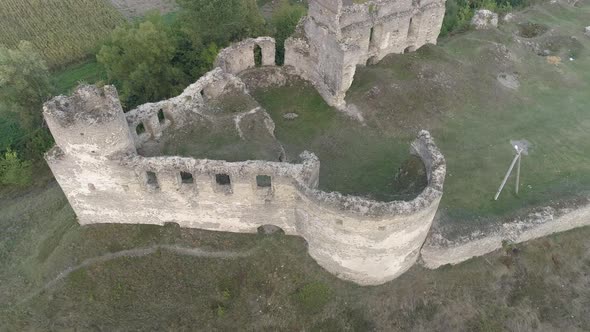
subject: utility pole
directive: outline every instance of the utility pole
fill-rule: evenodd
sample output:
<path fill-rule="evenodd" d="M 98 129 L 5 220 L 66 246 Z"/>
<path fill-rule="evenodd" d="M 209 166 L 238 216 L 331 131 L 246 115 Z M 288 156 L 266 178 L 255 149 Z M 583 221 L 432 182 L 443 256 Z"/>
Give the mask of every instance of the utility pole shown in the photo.
<path fill-rule="evenodd" d="M 493 200 L 497 200 L 505 185 L 516 163 L 518 162 L 516 180 L 516 192 L 518 195 L 520 172 L 520 163 L 521 155 L 523 151 L 524 150 L 517 145 L 514 145 L 515 151 L 516 149 L 516 154 L 510 165 L 508 170 Z"/>

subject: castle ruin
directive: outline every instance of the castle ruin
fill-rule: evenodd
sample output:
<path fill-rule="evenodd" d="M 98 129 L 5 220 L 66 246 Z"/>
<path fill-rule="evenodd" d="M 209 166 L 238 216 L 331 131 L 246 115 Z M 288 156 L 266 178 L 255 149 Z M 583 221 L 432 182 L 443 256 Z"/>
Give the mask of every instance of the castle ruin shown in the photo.
<path fill-rule="evenodd" d="M 298 75 L 313 83 L 316 88 L 329 105 L 342 109 L 346 106 L 344 98 L 353 81 L 357 65 L 375 64 L 389 54 L 411 52 L 428 43 L 436 44 L 445 13 L 445 0 L 310 0 L 308 16 L 301 21 L 296 32 L 285 44 L 285 65 L 293 67 Z"/>
<path fill-rule="evenodd" d="M 82 225 L 102 223 L 153 224 L 177 223 L 181 226 L 216 231 L 256 233 L 259 227 L 270 224 L 280 227 L 287 234 L 302 236 L 307 241 L 309 253 L 320 265 L 340 278 L 364 285 L 375 285 L 394 279 L 412 266 L 417 260 L 442 196 L 446 167 L 445 160 L 428 132 L 422 130 L 410 145 L 410 152 L 420 158 L 426 168 L 428 183 L 425 189 L 411 201 L 380 202 L 362 197 L 318 190 L 320 161 L 312 152 L 303 152 L 298 163 L 258 160 L 234 162 L 173 156 L 145 156 L 137 150 L 159 139 L 165 131 L 174 131 L 206 118 L 212 102 L 222 98 L 230 90 L 249 96 L 249 92 L 240 75 L 261 67 L 274 70 L 279 78 L 285 73 L 298 75 L 312 82 L 327 102 L 336 107 L 344 106 L 344 96 L 352 81 L 356 65 L 378 61 L 387 54 L 413 50 L 426 43 L 436 41 L 444 11 L 444 2 L 368 1 L 355 5 L 349 0 L 311 0 L 309 14 L 299 25 L 299 34 L 287 40 L 285 67 L 275 67 L 275 40 L 268 37 L 244 40 L 221 51 L 216 62 L 216 68 L 203 76 L 177 97 L 143 105 L 124 114 L 115 87 L 80 86 L 71 96 L 58 96 L 44 105 L 44 116 L 57 145 L 46 154 L 46 160 Z M 241 114 L 249 114 L 261 110 L 259 106 Z M 258 64 L 255 54 L 257 49 L 262 56 Z M 271 84 L 282 84 L 280 79 Z"/>

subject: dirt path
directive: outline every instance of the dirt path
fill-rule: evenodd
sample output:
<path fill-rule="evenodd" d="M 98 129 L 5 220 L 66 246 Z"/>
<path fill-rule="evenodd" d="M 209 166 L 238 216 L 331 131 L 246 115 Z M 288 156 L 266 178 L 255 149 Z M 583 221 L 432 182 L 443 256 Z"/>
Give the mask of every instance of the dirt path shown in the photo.
<path fill-rule="evenodd" d="M 155 245 L 149 247 L 126 250 L 110 253 L 100 256 L 87 259 L 83 261 L 79 264 L 68 268 L 59 273 L 55 278 L 47 283 L 38 290 L 31 293 L 25 296 L 18 301 L 18 305 L 22 304 L 32 299 L 47 290 L 53 287 L 59 282 L 67 277 L 72 273 L 78 270 L 98 263 L 102 263 L 123 257 L 143 257 L 153 254 L 158 250 L 167 250 L 180 255 L 209 258 L 226 259 L 231 259 L 244 257 L 248 257 L 254 253 L 255 248 L 244 252 L 222 251 L 208 251 L 198 248 L 190 248 L 168 245 Z"/>

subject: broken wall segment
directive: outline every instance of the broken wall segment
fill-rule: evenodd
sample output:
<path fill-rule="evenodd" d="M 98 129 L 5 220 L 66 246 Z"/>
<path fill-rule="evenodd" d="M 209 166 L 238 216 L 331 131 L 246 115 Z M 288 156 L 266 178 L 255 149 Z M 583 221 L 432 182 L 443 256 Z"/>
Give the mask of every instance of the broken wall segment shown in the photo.
<path fill-rule="evenodd" d="M 276 49 L 274 38 L 268 37 L 260 37 L 258 38 L 250 38 L 231 45 L 220 52 L 215 62 L 215 67 L 219 67 L 224 71 L 236 75 L 242 71 L 260 66 L 274 66 Z"/>
<path fill-rule="evenodd" d="M 137 148 L 141 147 L 146 141 L 159 138 L 164 130 L 171 128 L 180 128 L 196 118 L 203 117 L 207 117 L 208 101 L 217 98 L 228 88 L 235 89 L 247 94 L 247 90 L 243 82 L 237 77 L 229 73 L 225 72 L 220 68 L 217 68 L 205 74 L 194 83 L 187 87 L 179 96 L 158 102 L 143 104 L 125 114 L 130 131 Z M 163 114 L 163 120 L 160 118 Z"/>
<path fill-rule="evenodd" d="M 502 224 L 500 228 L 490 231 L 481 231 L 475 236 L 462 238 L 457 241 L 450 241 L 436 231 L 432 232 L 423 246 L 421 253 L 421 262 L 426 268 L 434 269 L 447 264 L 458 264 L 474 257 L 481 256 L 501 248 L 506 241 L 510 243 L 519 243 L 546 236 L 554 233 L 566 231 L 579 227 L 590 226 L 590 199 L 586 203 L 576 208 L 567 208 L 560 211 L 547 207 L 532 213 L 523 219 L 518 219 Z"/>
<path fill-rule="evenodd" d="M 420 1 L 421 2 L 383 0 L 365 1 L 361 4 L 346 0 L 310 0 L 308 16 L 301 20 L 294 35 L 285 42 L 285 64 L 294 67 L 301 77 L 312 82 L 329 105 L 342 109 L 345 107 L 345 96 L 352 83 L 357 65 L 375 64 L 388 54 L 414 51 L 423 45 L 429 43 L 435 43 L 440 32 L 445 11 L 444 0 Z"/>
<path fill-rule="evenodd" d="M 360 197 L 318 191 L 320 160 L 310 152 L 303 153 L 298 164 L 263 161 L 230 162 L 214 160 L 174 157 L 142 157 L 134 151 L 140 137 L 132 135 L 133 124 L 155 116 L 161 104 L 142 105 L 125 119 L 114 88 L 109 86 L 100 89 L 92 86 L 81 86 L 71 97 L 59 96 L 45 105 L 44 115 L 48 123 L 65 125 L 50 125 L 57 144 L 46 156 L 47 162 L 82 224 L 107 223 L 153 224 L 162 225 L 170 221 L 186 227 L 219 231 L 256 233 L 259 226 L 272 224 L 282 228 L 288 234 L 303 236 L 308 241 L 310 254 L 321 265 L 341 278 L 365 285 L 382 283 L 401 274 L 415 262 L 440 200 L 445 167 L 444 160 L 427 132 L 421 132 L 410 150 L 423 159 L 429 174 L 429 186 L 411 202 L 379 202 Z M 194 104 L 173 105 L 169 110 L 182 107 L 185 116 L 200 116 L 198 110 L 201 104 L 200 100 Z M 208 77 L 226 77 L 219 80 L 206 80 L 213 85 L 230 82 L 236 77 L 217 70 Z M 200 90 L 207 86 L 198 84 L 189 89 L 186 96 L 201 95 Z M 97 136 L 80 136 L 78 131 L 86 131 Z M 263 175 L 268 182 L 262 185 L 256 179 Z M 94 151 L 105 151 L 95 156 Z"/>

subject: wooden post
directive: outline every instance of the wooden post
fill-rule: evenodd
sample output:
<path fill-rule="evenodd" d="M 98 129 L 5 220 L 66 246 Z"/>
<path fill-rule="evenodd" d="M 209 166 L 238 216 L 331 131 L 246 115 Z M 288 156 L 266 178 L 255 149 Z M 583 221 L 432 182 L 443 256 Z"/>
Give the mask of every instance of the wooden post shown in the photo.
<path fill-rule="evenodd" d="M 520 162 L 521 156 L 519 152 L 518 157 L 518 165 L 516 165 L 516 193 L 518 196 L 518 188 L 520 185 Z"/>
<path fill-rule="evenodd" d="M 494 200 L 497 200 L 506 183 L 507 180 L 511 173 L 511 172 L 515 165 L 517 161 L 520 157 L 520 152 L 521 151 L 517 150 L 517 153 L 512 162 L 500 186 L 494 198 Z"/>

